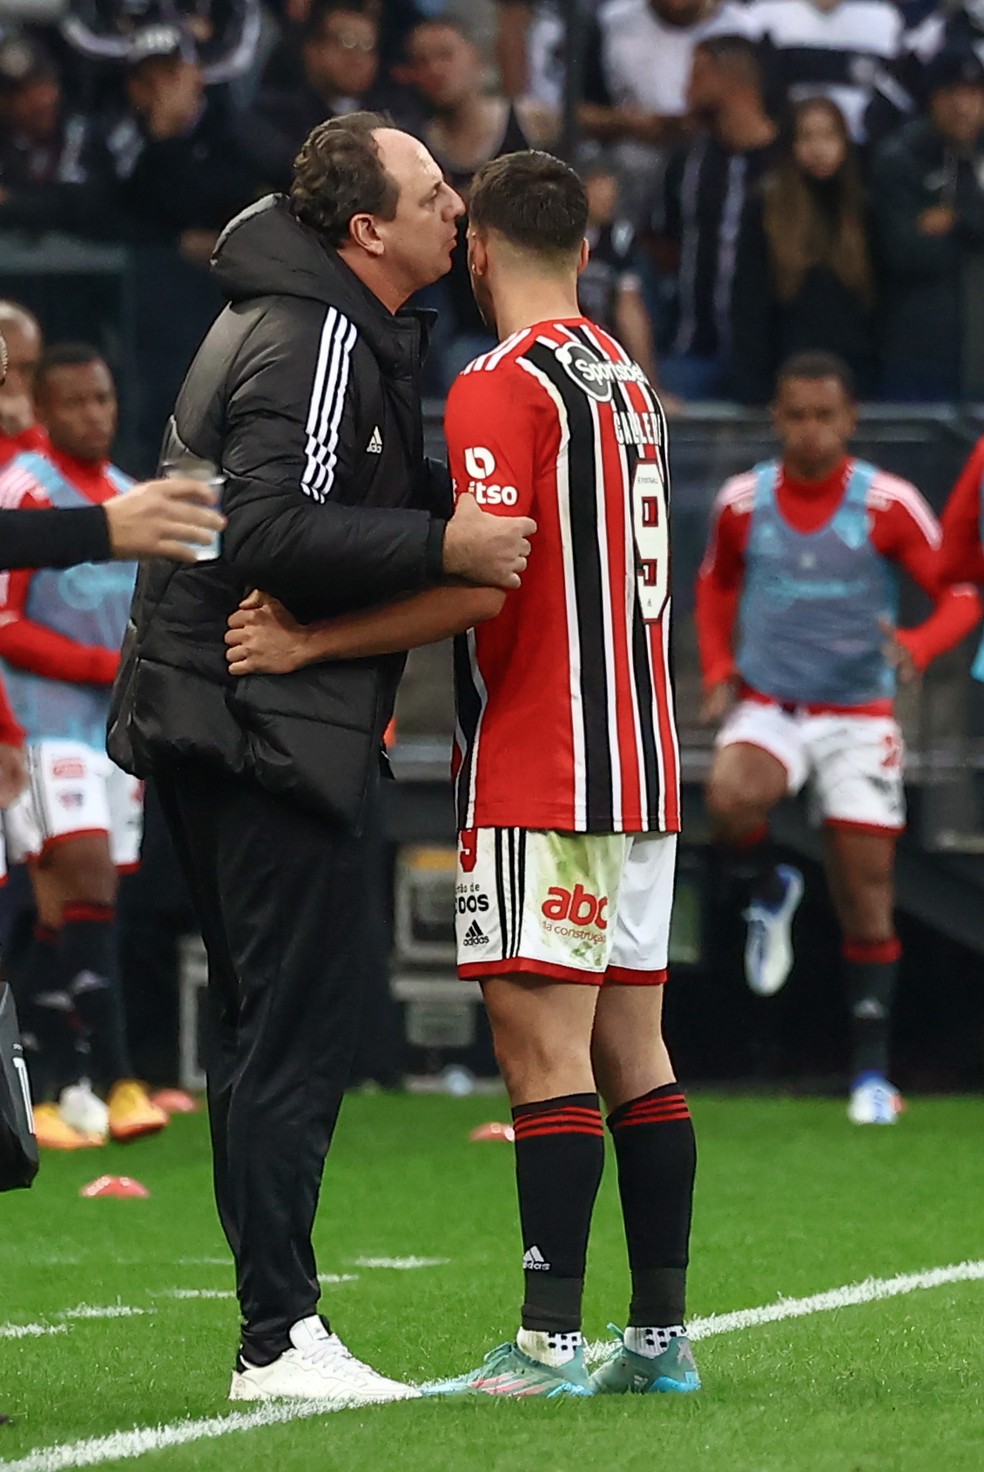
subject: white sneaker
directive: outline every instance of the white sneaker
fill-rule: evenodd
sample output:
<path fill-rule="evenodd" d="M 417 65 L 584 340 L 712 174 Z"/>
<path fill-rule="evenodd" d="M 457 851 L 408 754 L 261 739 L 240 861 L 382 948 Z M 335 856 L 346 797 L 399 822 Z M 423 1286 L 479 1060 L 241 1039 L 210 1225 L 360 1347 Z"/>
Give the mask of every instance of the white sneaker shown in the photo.
<path fill-rule="evenodd" d="M 58 1109 L 59 1115 L 63 1122 L 84 1134 L 109 1138 L 109 1112 L 107 1104 L 95 1094 L 89 1080 L 82 1080 L 77 1084 L 66 1087 L 60 1094 Z"/>
<path fill-rule="evenodd" d="M 851 1122 L 860 1125 L 893 1125 L 904 1107 L 900 1092 L 882 1076 L 869 1073 L 858 1076 L 852 1088 L 847 1112 Z"/>
<path fill-rule="evenodd" d="M 744 961 L 746 981 L 751 990 L 761 996 L 771 996 L 780 990 L 787 980 L 793 965 L 792 921 L 803 896 L 804 882 L 802 873 L 790 865 L 778 865 L 775 871 L 783 886 L 783 897 L 777 902 L 753 901 L 744 912 L 747 928 Z"/>
<path fill-rule="evenodd" d="M 320 1318 L 316 1315 L 297 1322 L 290 1331 L 291 1347 L 268 1366 L 252 1366 L 240 1357 L 232 1378 L 229 1400 L 259 1400 L 285 1398 L 328 1402 L 339 1408 L 382 1402 L 419 1398 L 421 1393 L 416 1387 L 389 1379 L 354 1357 L 336 1334 L 328 1332 Z"/>

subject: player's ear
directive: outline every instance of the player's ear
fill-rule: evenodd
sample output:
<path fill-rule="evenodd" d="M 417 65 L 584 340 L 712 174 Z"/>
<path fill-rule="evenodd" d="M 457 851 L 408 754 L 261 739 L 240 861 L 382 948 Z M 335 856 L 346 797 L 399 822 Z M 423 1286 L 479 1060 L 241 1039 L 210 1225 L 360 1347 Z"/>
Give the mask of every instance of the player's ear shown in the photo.
<path fill-rule="evenodd" d="M 468 243 L 468 263 L 471 274 L 482 277 L 488 274 L 488 251 L 485 239 L 473 228 L 469 228 L 467 239 Z"/>
<path fill-rule="evenodd" d="M 590 246 L 587 238 L 583 238 L 581 244 L 577 268 L 577 274 L 580 275 L 587 266 L 590 256 Z"/>
<path fill-rule="evenodd" d="M 349 236 L 353 243 L 370 254 L 376 256 L 383 254 L 385 248 L 384 243 L 377 229 L 374 215 L 367 213 L 353 215 L 349 223 Z"/>

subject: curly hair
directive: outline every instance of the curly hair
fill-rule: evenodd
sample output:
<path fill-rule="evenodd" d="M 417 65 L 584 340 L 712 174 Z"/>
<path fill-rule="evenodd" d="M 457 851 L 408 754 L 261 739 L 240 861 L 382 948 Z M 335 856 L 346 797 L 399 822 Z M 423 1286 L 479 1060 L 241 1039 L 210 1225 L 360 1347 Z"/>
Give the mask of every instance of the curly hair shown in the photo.
<path fill-rule="evenodd" d="M 347 238 L 350 221 L 355 214 L 370 213 L 388 221 L 395 217 L 399 198 L 399 185 L 383 166 L 373 132 L 393 125 L 384 115 L 371 112 L 357 112 L 328 120 L 314 127 L 295 159 L 289 207 L 296 218 L 319 233 L 326 243 L 338 249 Z"/>

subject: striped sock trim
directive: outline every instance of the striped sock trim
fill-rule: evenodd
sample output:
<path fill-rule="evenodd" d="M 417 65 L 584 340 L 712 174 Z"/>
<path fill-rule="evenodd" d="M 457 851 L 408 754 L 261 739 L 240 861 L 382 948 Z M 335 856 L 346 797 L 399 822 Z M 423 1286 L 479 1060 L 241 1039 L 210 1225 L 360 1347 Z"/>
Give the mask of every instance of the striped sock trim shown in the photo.
<path fill-rule="evenodd" d="M 512 1112 L 515 1138 L 517 1142 L 550 1135 L 584 1135 L 604 1138 L 604 1128 L 596 1096 L 579 1095 L 564 1097 L 517 1106 Z M 584 1101 L 594 1098 L 593 1104 Z"/>
<path fill-rule="evenodd" d="M 613 1131 L 633 1126 L 687 1120 L 691 1118 L 686 1098 L 676 1082 L 651 1091 L 646 1094 L 619 1107 L 608 1118 L 608 1128 Z"/>

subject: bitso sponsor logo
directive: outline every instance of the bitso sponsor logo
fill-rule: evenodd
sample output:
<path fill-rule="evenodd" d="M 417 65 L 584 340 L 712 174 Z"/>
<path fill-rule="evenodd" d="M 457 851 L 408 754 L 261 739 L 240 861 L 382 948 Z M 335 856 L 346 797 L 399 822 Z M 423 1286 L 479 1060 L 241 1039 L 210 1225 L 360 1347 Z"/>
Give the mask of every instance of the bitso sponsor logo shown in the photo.
<path fill-rule="evenodd" d="M 85 800 L 85 796 L 83 792 L 70 790 L 57 793 L 57 799 L 61 806 L 67 810 L 80 809 L 84 804 Z"/>
<path fill-rule="evenodd" d="M 596 897 L 577 883 L 571 891 L 561 887 L 551 887 L 542 906 L 542 912 L 545 918 L 554 922 L 570 922 L 574 927 L 586 929 L 594 927 L 600 930 L 607 930 L 607 918 L 608 896 Z"/>
<path fill-rule="evenodd" d="M 515 506 L 518 501 L 517 487 L 490 482 L 496 470 L 496 461 L 493 453 L 487 447 L 467 447 L 464 453 L 465 468 L 469 478 L 467 490 L 482 506 Z"/>

